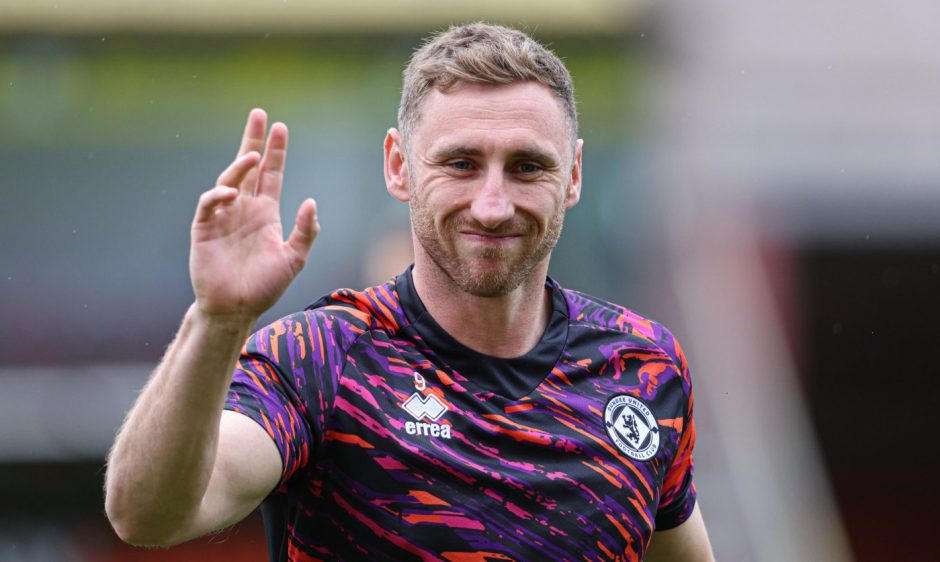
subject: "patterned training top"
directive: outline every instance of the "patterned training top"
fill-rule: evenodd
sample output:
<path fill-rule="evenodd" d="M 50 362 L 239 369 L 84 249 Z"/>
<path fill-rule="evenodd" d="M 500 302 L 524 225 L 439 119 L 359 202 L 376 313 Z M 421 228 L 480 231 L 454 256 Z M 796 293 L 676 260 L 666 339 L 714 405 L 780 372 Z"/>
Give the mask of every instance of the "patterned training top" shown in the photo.
<path fill-rule="evenodd" d="M 359 292 L 343 288 L 305 310 L 272 323 L 252 335 L 244 347 L 225 407 L 253 418 L 271 435 L 283 459 L 283 478 L 262 506 L 271 561 L 356 560 L 426 560 L 455 562 L 521 560 L 641 560 L 654 530 L 678 526 L 692 514 L 696 496 L 692 480 L 692 450 L 695 438 L 689 373 L 680 345 L 664 327 L 623 308 L 564 288 L 548 277 L 545 287 L 552 292 L 553 314 L 541 341 L 528 354 L 508 360 L 482 355 L 458 343 L 432 319 L 416 293 L 409 270 L 391 281 Z"/>

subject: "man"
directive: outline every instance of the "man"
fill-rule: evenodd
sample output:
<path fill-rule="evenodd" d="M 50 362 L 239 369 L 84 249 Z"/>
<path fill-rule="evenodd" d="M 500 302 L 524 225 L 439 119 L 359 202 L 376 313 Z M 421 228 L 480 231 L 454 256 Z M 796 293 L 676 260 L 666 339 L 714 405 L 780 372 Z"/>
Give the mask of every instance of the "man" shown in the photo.
<path fill-rule="evenodd" d="M 518 30 L 474 23 L 438 34 L 415 54 L 406 71 L 398 128 L 389 130 L 385 140 L 385 178 L 390 195 L 410 204 L 415 254 L 414 266 L 388 283 L 359 292 L 343 289 L 255 333 L 242 345 L 260 314 L 274 303 L 303 266 L 319 229 L 314 201 L 305 200 L 284 243 L 277 209 L 287 146 L 287 127 L 275 122 L 265 142 L 266 114 L 252 110 L 237 158 L 200 199 L 193 224 L 190 271 L 196 297 L 176 337 L 120 430 L 109 460 L 106 509 L 119 536 L 134 544 L 173 545 L 233 524 L 262 505 L 271 560 L 640 560 L 646 553 L 661 560 L 712 560 L 710 548 L 690 477 L 694 429 L 688 369 L 676 340 L 662 327 L 624 309 L 560 287 L 547 276 L 550 254 L 560 234 L 564 215 L 580 198 L 582 149 L 569 74 L 558 58 Z"/>

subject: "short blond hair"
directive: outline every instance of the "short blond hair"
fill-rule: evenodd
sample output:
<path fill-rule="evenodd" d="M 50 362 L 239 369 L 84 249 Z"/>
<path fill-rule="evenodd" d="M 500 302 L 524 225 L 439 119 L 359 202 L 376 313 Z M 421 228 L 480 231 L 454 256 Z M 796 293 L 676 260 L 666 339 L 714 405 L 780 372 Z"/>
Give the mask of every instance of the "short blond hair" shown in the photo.
<path fill-rule="evenodd" d="M 554 53 L 521 31 L 502 26 L 476 22 L 447 29 L 430 37 L 413 55 L 404 72 L 402 95 L 398 113 L 399 128 L 406 143 L 420 122 L 420 106 L 433 87 L 444 93 L 461 83 L 488 84 L 497 85 L 528 81 L 535 81 L 550 88 L 562 104 L 573 144 L 577 136 L 578 126 L 572 78 L 564 64 Z"/>

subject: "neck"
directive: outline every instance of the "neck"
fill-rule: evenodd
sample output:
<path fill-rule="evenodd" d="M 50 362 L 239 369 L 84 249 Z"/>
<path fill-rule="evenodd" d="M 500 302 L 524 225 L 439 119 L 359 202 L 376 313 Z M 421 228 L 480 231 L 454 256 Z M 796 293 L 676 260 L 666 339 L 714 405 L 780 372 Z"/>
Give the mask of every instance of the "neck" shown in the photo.
<path fill-rule="evenodd" d="M 552 312 L 552 299 L 550 290 L 545 287 L 548 264 L 548 259 L 538 266 L 526 280 L 510 293 L 497 297 L 480 297 L 465 292 L 456 286 L 451 279 L 430 260 L 417 259 L 412 273 L 415 288 L 425 307 L 437 323 L 456 340 L 471 349 L 490 356 L 505 358 L 521 356 L 535 347 L 545 330 Z"/>

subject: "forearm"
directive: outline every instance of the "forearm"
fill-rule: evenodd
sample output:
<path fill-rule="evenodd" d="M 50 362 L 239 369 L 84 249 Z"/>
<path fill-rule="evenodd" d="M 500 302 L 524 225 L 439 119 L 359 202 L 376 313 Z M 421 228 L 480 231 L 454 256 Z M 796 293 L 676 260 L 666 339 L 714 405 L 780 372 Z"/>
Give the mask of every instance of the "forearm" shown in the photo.
<path fill-rule="evenodd" d="M 187 311 L 178 334 L 128 415 L 109 456 L 106 484 L 106 511 L 118 534 L 131 542 L 159 544 L 169 540 L 197 511 L 207 488 L 215 461 L 221 413 L 237 356 L 253 324 L 253 320 L 236 318 L 220 319 L 206 316 L 194 305 Z"/>

